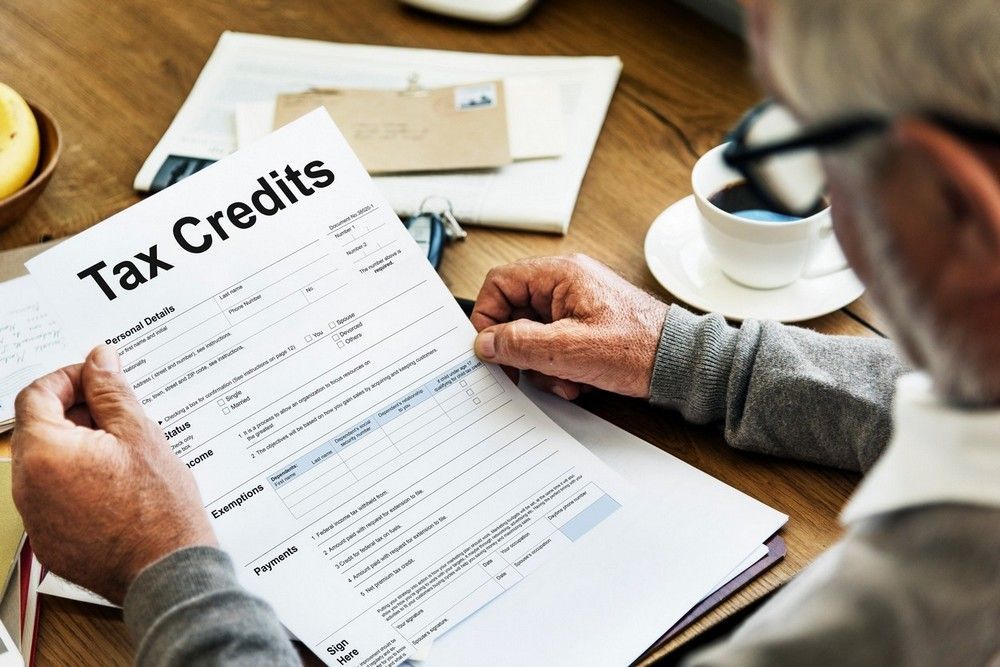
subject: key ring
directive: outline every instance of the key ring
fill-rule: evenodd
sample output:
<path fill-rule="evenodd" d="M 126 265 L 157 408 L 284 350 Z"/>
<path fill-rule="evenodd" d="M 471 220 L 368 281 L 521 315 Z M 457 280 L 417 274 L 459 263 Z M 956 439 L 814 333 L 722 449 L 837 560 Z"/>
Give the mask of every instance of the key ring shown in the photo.
<path fill-rule="evenodd" d="M 421 203 L 418 209 L 419 214 L 428 213 L 441 217 L 445 225 L 449 238 L 460 240 L 466 240 L 467 234 L 458 222 L 453 213 L 453 208 L 450 200 L 446 197 L 439 195 L 432 195 L 425 198 Z M 433 200 L 441 200 L 445 206 L 432 209 L 427 208 L 427 203 Z"/>

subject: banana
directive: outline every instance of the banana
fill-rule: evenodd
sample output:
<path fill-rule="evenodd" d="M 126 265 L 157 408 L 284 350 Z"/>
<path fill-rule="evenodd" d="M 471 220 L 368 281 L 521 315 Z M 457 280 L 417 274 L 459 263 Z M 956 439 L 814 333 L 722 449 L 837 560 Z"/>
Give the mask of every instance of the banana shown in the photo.
<path fill-rule="evenodd" d="M 26 102 L 17 92 L 0 82 L 0 200 L 16 192 L 28 182 L 34 173 L 38 162 L 40 149 L 38 128 L 34 115 Z"/>

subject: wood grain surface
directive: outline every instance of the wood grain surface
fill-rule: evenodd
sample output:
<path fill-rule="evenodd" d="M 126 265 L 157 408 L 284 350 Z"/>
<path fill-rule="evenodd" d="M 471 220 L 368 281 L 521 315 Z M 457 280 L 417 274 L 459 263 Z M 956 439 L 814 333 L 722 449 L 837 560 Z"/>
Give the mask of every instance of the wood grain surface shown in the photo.
<path fill-rule="evenodd" d="M 517 54 L 619 55 L 625 67 L 582 188 L 567 237 L 470 228 L 468 240 L 447 248 L 441 274 L 455 295 L 474 298 L 486 271 L 494 265 L 528 255 L 585 252 L 611 265 L 628 279 L 669 301 L 673 298 L 656 284 L 643 261 L 643 239 L 649 224 L 663 208 L 689 193 L 689 172 L 698 154 L 715 145 L 743 110 L 759 99 L 740 41 L 684 9 L 659 0 L 544 0 L 522 25 L 503 28 L 483 27 L 439 18 L 403 7 L 393 0 L 354 2 L 291 0 L 226 3 L 204 0 L 169 3 L 88 2 L 81 0 L 11 0 L 0 5 L 0 79 L 51 111 L 62 127 L 65 143 L 63 158 L 47 191 L 23 219 L 0 232 L 0 250 L 76 233 L 139 200 L 131 187 L 135 174 L 176 113 L 223 29 L 339 41 Z M 838 538 L 837 513 L 857 481 L 853 474 L 742 453 L 727 448 L 716 428 L 688 425 L 679 417 L 621 397 L 595 393 L 582 402 L 589 409 L 731 485 L 788 514 L 786 558 L 656 653 L 661 656 L 789 579 Z M 46 597 L 40 631 L 38 665 L 114 665 L 130 663 L 133 648 L 117 612 Z M 845 309 L 803 324 L 824 333 L 873 337 L 885 331 L 864 298 Z"/>

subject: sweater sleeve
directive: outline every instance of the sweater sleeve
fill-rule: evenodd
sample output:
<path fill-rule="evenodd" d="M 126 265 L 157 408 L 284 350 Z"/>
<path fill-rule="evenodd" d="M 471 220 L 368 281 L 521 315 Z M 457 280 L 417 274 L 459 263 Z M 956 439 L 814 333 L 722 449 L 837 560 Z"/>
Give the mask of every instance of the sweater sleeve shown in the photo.
<path fill-rule="evenodd" d="M 300 659 L 275 613 L 268 604 L 244 590 L 237 581 L 232 562 L 223 551 L 209 547 L 191 547 L 174 552 L 142 571 L 130 587 L 124 603 L 124 618 L 137 647 L 136 664 L 140 666 L 261 665 L 301 665 Z"/>
<path fill-rule="evenodd" d="M 666 317 L 652 375 L 650 391 L 652 403 L 680 411 L 689 422 L 722 424 L 727 442 L 738 449 L 798 459 L 853 470 L 868 470 L 887 444 L 891 428 L 891 400 L 896 378 L 908 370 L 892 343 L 883 339 L 826 335 L 774 322 L 747 320 L 738 328 L 730 327 L 720 315 L 697 316 L 677 306 L 671 306 Z"/>
<path fill-rule="evenodd" d="M 873 517 L 848 527 L 844 537 L 780 590 L 725 639 L 686 658 L 684 667 L 748 667 L 778 665 L 883 665 L 931 666 L 946 665 L 995 665 L 1000 652 L 1000 508 L 941 503 Z"/>

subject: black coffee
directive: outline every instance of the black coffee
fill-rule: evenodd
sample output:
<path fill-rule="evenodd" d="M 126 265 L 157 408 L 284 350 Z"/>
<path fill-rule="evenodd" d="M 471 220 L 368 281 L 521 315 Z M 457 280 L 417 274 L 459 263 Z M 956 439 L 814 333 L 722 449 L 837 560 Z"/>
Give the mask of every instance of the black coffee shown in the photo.
<path fill-rule="evenodd" d="M 767 203 L 760 198 L 752 187 L 745 180 L 728 185 L 708 198 L 711 203 L 722 210 L 737 216 L 757 221 L 781 223 L 800 220 L 800 217 L 774 211 Z M 812 215 L 822 209 L 818 208 L 808 214 Z"/>

